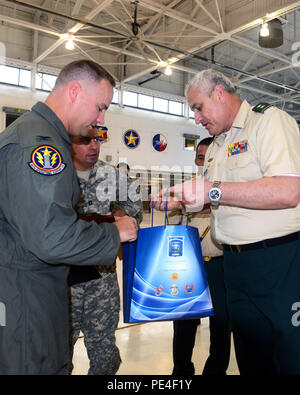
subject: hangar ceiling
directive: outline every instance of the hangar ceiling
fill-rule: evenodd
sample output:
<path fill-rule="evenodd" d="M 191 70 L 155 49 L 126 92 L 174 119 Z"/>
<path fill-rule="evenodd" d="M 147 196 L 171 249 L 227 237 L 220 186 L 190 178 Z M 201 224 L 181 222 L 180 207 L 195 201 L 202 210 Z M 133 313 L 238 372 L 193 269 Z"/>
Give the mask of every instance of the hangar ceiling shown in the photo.
<path fill-rule="evenodd" d="M 183 96 L 186 83 L 195 72 L 208 67 L 219 69 L 234 80 L 242 96 L 252 104 L 263 102 L 272 103 L 288 111 L 300 121 L 300 1 L 282 0 L 87 0 L 36 0 L 28 1 L 0 0 L 0 41 L 5 44 L 5 54 L 7 63 L 21 63 L 38 69 L 42 67 L 51 70 L 58 70 L 70 61 L 86 57 L 98 62 L 111 72 L 121 86 L 126 85 L 141 87 L 174 95 Z M 259 45 L 259 31 L 262 24 L 276 18 L 283 31 L 283 44 L 276 48 L 264 48 Z M 66 50 L 65 42 L 72 39 L 75 46 L 73 50 Z M 170 66 L 173 72 L 169 77 L 164 74 L 166 66 Z"/>

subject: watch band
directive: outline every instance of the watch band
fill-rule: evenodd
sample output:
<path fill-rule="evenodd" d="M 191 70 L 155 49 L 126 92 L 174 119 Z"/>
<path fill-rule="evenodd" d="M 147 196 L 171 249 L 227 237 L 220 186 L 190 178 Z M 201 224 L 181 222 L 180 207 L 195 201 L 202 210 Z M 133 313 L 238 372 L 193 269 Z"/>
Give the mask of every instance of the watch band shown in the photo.
<path fill-rule="evenodd" d="M 212 187 L 209 192 L 209 196 L 211 204 L 211 207 L 217 208 L 219 205 L 219 200 L 221 199 L 222 195 L 222 193 L 219 187 L 220 187 L 221 181 L 214 181 Z M 219 198 L 216 200 L 212 198 L 211 193 L 214 191 L 212 190 L 217 190 L 219 194 Z"/>
<path fill-rule="evenodd" d="M 213 188 L 219 188 L 221 183 L 221 181 L 214 181 L 212 187 Z"/>

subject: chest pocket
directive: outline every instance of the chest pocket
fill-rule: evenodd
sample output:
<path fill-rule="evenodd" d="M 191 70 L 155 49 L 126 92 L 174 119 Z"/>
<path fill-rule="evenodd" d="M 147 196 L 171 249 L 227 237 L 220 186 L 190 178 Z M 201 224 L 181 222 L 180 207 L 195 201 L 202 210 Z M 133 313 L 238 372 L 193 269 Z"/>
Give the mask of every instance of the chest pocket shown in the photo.
<path fill-rule="evenodd" d="M 252 161 L 251 156 L 249 152 L 245 152 L 232 156 L 228 156 L 227 159 L 228 168 L 232 169 L 241 168 L 246 166 Z"/>
<path fill-rule="evenodd" d="M 226 177 L 227 181 L 239 182 L 255 180 L 261 177 L 261 173 L 258 165 L 255 159 L 252 154 L 248 151 L 236 155 L 227 157 L 225 169 L 226 169 Z"/>

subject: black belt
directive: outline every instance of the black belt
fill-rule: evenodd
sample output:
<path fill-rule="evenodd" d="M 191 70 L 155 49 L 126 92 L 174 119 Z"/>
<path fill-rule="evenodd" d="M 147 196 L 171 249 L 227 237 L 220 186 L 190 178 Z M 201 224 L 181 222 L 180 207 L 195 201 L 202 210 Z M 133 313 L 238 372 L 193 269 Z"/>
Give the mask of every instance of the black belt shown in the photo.
<path fill-rule="evenodd" d="M 221 256 L 211 257 L 207 256 L 203 256 L 203 260 L 206 262 L 208 262 L 214 260 L 214 261 L 219 259 L 223 259 L 223 255 Z"/>
<path fill-rule="evenodd" d="M 268 239 L 261 241 L 253 243 L 241 245 L 226 245 L 228 244 L 223 245 L 224 249 L 224 250 L 229 251 L 233 253 L 238 253 L 242 251 L 247 251 L 265 248 L 276 246 L 291 242 L 296 241 L 300 239 L 300 232 L 296 232 L 291 234 L 284 236 L 276 238 Z"/>

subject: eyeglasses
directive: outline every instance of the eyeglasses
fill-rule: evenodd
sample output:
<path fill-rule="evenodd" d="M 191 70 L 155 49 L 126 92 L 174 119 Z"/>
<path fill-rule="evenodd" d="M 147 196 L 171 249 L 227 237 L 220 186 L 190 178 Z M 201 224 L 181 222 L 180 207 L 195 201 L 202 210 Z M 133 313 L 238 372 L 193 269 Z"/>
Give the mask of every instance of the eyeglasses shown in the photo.
<path fill-rule="evenodd" d="M 94 138 L 82 136 L 77 136 L 79 137 L 75 137 L 72 139 L 72 143 L 79 145 L 88 145 L 90 144 L 92 140 L 96 143 L 100 143 L 103 139 L 100 137 L 94 137 Z"/>

